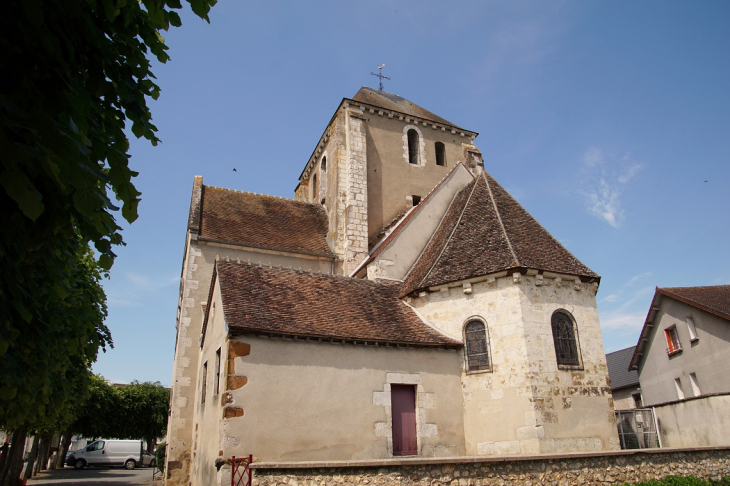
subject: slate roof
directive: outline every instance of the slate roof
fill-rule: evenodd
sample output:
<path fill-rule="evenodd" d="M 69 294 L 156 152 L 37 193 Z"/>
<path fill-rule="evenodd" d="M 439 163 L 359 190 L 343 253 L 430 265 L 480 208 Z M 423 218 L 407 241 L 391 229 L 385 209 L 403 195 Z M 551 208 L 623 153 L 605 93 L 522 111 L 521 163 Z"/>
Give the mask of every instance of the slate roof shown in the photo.
<path fill-rule="evenodd" d="M 661 288 L 657 288 L 657 292 L 672 298 L 730 321 L 730 285 L 721 285 L 717 286 L 689 287 Z"/>
<path fill-rule="evenodd" d="M 297 252 L 331 257 L 335 257 L 326 241 L 328 226 L 327 216 L 323 206 L 289 199 L 219 188 L 211 186 L 202 186 L 202 199 L 200 211 L 198 234 L 200 238 L 247 246 Z"/>
<path fill-rule="evenodd" d="M 367 87 L 362 87 L 351 100 L 358 101 L 386 109 L 421 118 L 438 123 L 458 128 L 458 126 L 406 99 L 400 96 L 375 89 Z"/>
<path fill-rule="evenodd" d="M 589 279 L 600 279 L 597 274 L 584 265 L 567 250 L 488 174 L 484 172 L 455 196 L 440 225 L 405 280 L 402 296 L 421 288 L 435 286 L 507 270 L 528 268 L 583 277 Z"/>
<path fill-rule="evenodd" d="M 629 366 L 636 347 L 634 346 L 628 348 L 613 352 L 606 355 L 609 376 L 611 383 L 611 390 L 617 390 L 623 388 L 639 385 L 639 378 L 637 370 L 629 370 Z"/>
<path fill-rule="evenodd" d="M 225 320 L 232 333 L 252 333 L 304 337 L 316 339 L 388 343 L 424 347 L 460 348 L 462 344 L 446 336 L 423 322 L 410 307 L 398 298 L 399 285 L 378 283 L 367 280 L 308 273 L 303 271 L 272 268 L 228 262 L 217 262 L 216 269 L 222 297 Z"/>

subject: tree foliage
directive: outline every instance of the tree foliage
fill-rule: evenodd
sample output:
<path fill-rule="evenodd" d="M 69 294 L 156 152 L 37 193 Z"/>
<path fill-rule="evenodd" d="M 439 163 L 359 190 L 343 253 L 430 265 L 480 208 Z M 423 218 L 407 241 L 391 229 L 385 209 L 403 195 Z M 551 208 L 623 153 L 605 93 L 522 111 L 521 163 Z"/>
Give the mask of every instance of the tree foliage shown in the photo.
<path fill-rule="evenodd" d="M 143 439 L 151 441 L 164 435 L 166 431 L 170 391 L 158 382 L 133 382 L 127 385 L 117 385 L 109 384 L 101 376 L 92 376 L 90 381 L 89 396 L 84 405 L 79 408 L 76 419 L 71 427 L 73 432 L 89 438 L 100 437 L 115 439 Z"/>
<path fill-rule="evenodd" d="M 127 129 L 157 145 L 158 141 L 147 101 L 159 97 L 148 55 L 163 63 L 170 59 L 160 32 L 182 24 L 176 9 L 183 8 L 179 0 L 25 0 L 5 2 L 0 20 L 0 178 L 0 220 L 4 221 L 0 238 L 0 424 L 8 428 L 41 421 L 62 408 L 68 412 L 78 374 L 70 371 L 75 367 L 87 368 L 100 348 L 112 343 L 108 331 L 98 319 L 106 315 L 103 293 L 89 261 L 94 260 L 86 245 L 93 243 L 102 269 L 110 269 L 114 258 L 113 246 L 124 244 L 115 215 L 119 211 L 128 222 L 136 220 L 140 194 L 132 182 L 137 173 L 129 168 Z M 206 20 L 214 0 L 187 0 L 195 14 Z"/>

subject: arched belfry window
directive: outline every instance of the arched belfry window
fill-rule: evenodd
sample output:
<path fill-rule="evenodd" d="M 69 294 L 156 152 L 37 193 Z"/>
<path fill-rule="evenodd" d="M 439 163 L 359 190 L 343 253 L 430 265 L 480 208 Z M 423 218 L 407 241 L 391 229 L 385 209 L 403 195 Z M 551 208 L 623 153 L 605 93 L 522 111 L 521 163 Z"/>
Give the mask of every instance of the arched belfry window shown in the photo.
<path fill-rule="evenodd" d="M 553 313 L 551 320 L 551 324 L 557 363 L 559 366 L 570 367 L 580 367 L 581 363 L 577 335 L 577 329 L 573 319 L 566 311 L 558 310 Z"/>
<path fill-rule="evenodd" d="M 437 142 L 435 143 L 436 165 L 441 166 L 445 166 L 445 145 L 441 142 Z"/>
<path fill-rule="evenodd" d="M 320 167 L 321 171 L 326 171 L 327 169 L 327 161 L 326 156 L 323 156 L 322 158 Z"/>
<path fill-rule="evenodd" d="M 464 332 L 464 337 L 466 353 L 466 364 L 467 372 L 486 371 L 491 371 L 490 358 L 488 329 L 483 321 L 476 319 L 472 319 L 465 325 Z"/>
<path fill-rule="evenodd" d="M 317 176 L 315 173 L 312 178 L 312 185 L 313 183 L 312 192 L 312 201 L 316 201 L 318 197 L 318 191 Z"/>
<path fill-rule="evenodd" d="M 408 159 L 410 164 L 419 165 L 419 136 L 417 131 L 413 129 L 409 129 L 407 133 L 408 143 Z"/>

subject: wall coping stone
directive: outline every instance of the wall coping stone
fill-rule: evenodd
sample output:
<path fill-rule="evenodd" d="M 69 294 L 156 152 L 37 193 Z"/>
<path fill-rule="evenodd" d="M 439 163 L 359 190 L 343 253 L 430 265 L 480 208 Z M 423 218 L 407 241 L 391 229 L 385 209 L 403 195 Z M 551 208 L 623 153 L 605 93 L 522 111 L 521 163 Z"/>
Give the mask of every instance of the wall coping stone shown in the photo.
<path fill-rule="evenodd" d="M 553 454 L 522 455 L 482 456 L 459 456 L 432 458 L 417 457 L 405 459 L 401 458 L 369 460 L 339 461 L 311 461 L 289 462 L 254 462 L 249 465 L 251 469 L 260 470 L 291 469 L 369 467 L 430 465 L 447 464 L 490 463 L 540 461 L 598 457 L 646 455 L 712 451 L 727 451 L 730 455 L 730 445 L 725 446 L 712 446 L 681 448 L 660 448 L 571 453 Z"/>

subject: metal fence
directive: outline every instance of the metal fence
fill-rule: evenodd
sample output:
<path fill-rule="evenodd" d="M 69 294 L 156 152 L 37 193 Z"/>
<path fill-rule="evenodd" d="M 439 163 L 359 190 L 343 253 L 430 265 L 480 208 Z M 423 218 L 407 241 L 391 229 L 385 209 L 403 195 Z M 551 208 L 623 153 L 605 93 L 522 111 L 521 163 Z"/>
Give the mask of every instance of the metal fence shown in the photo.
<path fill-rule="evenodd" d="M 657 432 L 655 419 L 653 409 L 647 408 L 642 409 L 624 410 L 615 411 L 616 422 L 620 443 L 621 449 L 640 449 L 661 447 Z"/>

